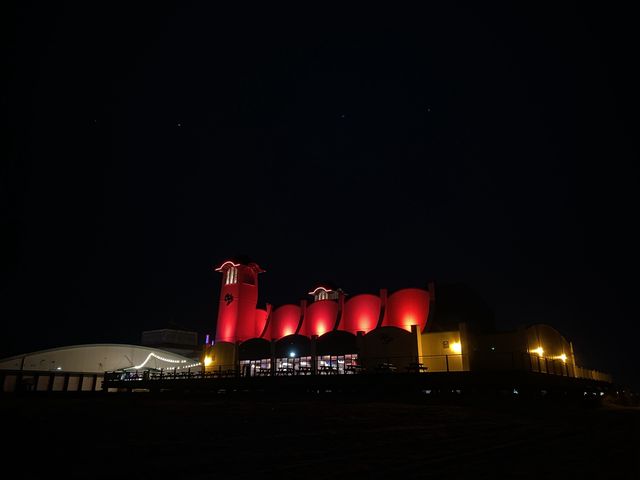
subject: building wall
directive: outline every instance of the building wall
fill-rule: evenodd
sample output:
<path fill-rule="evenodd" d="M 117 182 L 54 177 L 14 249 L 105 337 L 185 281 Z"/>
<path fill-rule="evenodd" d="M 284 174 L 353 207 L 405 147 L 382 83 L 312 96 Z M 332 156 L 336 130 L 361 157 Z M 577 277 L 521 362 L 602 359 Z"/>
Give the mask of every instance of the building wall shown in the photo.
<path fill-rule="evenodd" d="M 277 340 L 286 336 L 296 333 L 299 325 L 301 310 L 299 305 L 286 304 L 279 307 L 273 311 L 269 330 L 269 339 Z"/>
<path fill-rule="evenodd" d="M 418 325 L 420 331 L 422 332 L 425 328 L 429 312 L 429 292 L 423 289 L 411 288 L 396 291 L 387 298 L 387 306 L 382 326 L 392 326 L 403 329 L 410 332 L 412 325 Z"/>
<path fill-rule="evenodd" d="M 156 346 L 162 344 L 180 346 L 186 349 L 195 349 L 198 344 L 198 332 L 172 329 L 158 329 L 156 330 L 150 330 L 142 332 L 141 344 L 144 346 Z"/>
<path fill-rule="evenodd" d="M 422 346 L 422 354 L 421 361 L 431 372 L 442 371 L 460 371 L 465 370 L 463 363 L 463 355 L 460 330 L 456 331 L 425 333 L 420 335 L 420 339 Z M 460 347 L 458 350 L 456 344 Z"/>
<path fill-rule="evenodd" d="M 228 370 L 236 368 L 239 360 L 238 348 L 236 344 L 228 342 L 218 342 L 205 353 L 205 371 Z"/>
<path fill-rule="evenodd" d="M 172 329 L 156 329 L 142 332 L 141 345 L 154 348 L 160 349 L 190 358 L 191 359 L 199 360 L 202 354 L 202 349 L 198 344 L 198 332 Z"/>
<path fill-rule="evenodd" d="M 299 333 L 306 336 L 310 337 L 314 335 L 320 336 L 333 330 L 335 326 L 338 312 L 338 303 L 333 300 L 320 300 L 313 303 L 306 308 L 303 324 Z"/>
<path fill-rule="evenodd" d="M 215 341 L 232 342 L 246 340 L 255 336 L 256 326 L 256 308 L 258 296 L 258 272 L 256 267 L 252 265 L 233 264 L 232 262 L 226 262 L 219 268 L 223 275 L 222 285 L 220 293 Z M 226 280 L 230 269 L 235 272 L 232 283 Z"/>
<path fill-rule="evenodd" d="M 355 335 L 358 331 L 362 331 L 366 333 L 376 328 L 379 318 L 381 306 L 381 300 L 379 296 L 370 294 L 360 294 L 349 298 L 345 303 L 343 318 L 339 329 L 349 332 Z"/>
<path fill-rule="evenodd" d="M 26 371 L 0 370 L 0 392 L 8 393 L 30 391 L 37 392 L 78 392 L 97 391 L 101 390 L 104 377 L 103 374 L 94 373 L 92 374 L 73 372 L 52 372 Z"/>
<path fill-rule="evenodd" d="M 253 337 L 260 338 L 264 331 L 267 324 L 269 312 L 264 309 L 256 309 L 255 314 L 255 322 L 254 320 L 255 328 Z"/>
<path fill-rule="evenodd" d="M 362 362 L 365 367 L 371 369 L 382 363 L 391 363 L 401 371 L 405 371 L 408 366 L 412 363 L 418 362 L 419 352 L 416 334 L 397 327 L 386 326 L 373 330 L 364 336 L 363 351 L 358 353 L 362 358 Z"/>
<path fill-rule="evenodd" d="M 529 370 L 530 359 L 524 330 L 495 333 L 475 336 L 473 343 L 473 364 L 475 369 L 492 370 Z"/>
<path fill-rule="evenodd" d="M 165 350 L 133 345 L 119 344 L 90 344 L 86 345 L 71 346 L 39 351 L 16 356 L 0 360 L 0 369 L 13 370 L 25 370 L 42 371 L 100 373 L 138 366 L 143 364 L 147 367 L 161 369 L 185 368 L 186 366 L 194 364 L 194 360 Z"/>
<path fill-rule="evenodd" d="M 493 314 L 476 299 L 461 290 L 441 290 L 442 298 L 449 298 L 449 305 L 439 312 L 440 320 L 429 319 L 430 310 L 436 311 L 438 303 L 434 289 L 409 288 L 398 290 L 388 296 L 386 289 L 381 290 L 379 295 L 363 294 L 352 297 L 345 301 L 341 295 L 338 301 L 331 299 L 317 300 L 308 305 L 305 300 L 299 305 L 288 304 L 272 309 L 268 304 L 266 310 L 256 309 L 258 290 L 257 276 L 262 270 L 255 264 L 243 265 L 228 261 L 216 270 L 223 272 L 215 346 L 209 350 L 210 366 L 232 366 L 239 361 L 237 342 L 261 338 L 276 344 L 293 335 L 299 335 L 309 339 L 326 335 L 330 332 L 346 332 L 357 336 L 357 354 L 364 362 L 394 358 L 403 364 L 419 361 L 431 372 L 512 369 L 573 376 L 578 374 L 597 375 L 591 371 L 577 370 L 572 344 L 551 326 L 540 324 L 513 332 L 493 333 Z"/>
<path fill-rule="evenodd" d="M 535 324 L 525 329 L 525 335 L 528 351 L 532 352 L 539 348 L 543 349 L 542 356 L 550 358 L 558 358 L 562 355 L 566 355 L 568 360 L 573 361 L 573 354 L 572 347 L 568 341 L 554 328 L 545 324 Z"/>

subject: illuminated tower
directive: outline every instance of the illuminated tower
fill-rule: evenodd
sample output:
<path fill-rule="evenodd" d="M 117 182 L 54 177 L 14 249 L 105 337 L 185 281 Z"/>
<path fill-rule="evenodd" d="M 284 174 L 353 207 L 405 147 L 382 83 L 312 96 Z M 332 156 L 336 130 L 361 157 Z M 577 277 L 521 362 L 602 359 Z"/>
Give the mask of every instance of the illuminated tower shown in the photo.
<path fill-rule="evenodd" d="M 215 270 L 223 274 L 220 296 L 215 342 L 228 342 L 233 343 L 255 337 L 256 306 L 258 298 L 258 274 L 264 272 L 257 263 L 233 259 L 226 261 Z"/>

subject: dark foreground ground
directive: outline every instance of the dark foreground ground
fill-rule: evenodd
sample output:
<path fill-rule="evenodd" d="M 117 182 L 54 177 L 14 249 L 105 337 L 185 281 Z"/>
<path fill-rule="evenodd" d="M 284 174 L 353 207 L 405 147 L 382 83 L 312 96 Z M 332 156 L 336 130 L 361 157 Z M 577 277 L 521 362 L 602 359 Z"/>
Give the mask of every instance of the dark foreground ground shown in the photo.
<path fill-rule="evenodd" d="M 551 402 L 485 401 L 378 400 L 355 398 L 311 397 L 291 398 L 227 396 L 170 396 L 166 394 L 120 394 L 71 396 L 0 396 L 2 419 L 2 478 L 177 478 L 272 478 L 297 479 L 374 478 L 516 478 L 531 479 L 640 478 L 640 409 L 611 404 L 605 400 L 600 404 L 559 404 Z"/>

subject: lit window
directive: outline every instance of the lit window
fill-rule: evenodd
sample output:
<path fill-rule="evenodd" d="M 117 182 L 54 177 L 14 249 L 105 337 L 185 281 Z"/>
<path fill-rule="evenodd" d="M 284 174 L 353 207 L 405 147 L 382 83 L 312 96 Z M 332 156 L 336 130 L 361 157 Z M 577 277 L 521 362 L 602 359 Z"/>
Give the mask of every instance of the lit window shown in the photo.
<path fill-rule="evenodd" d="M 226 272 L 225 285 L 234 284 L 238 283 L 237 282 L 237 269 L 235 266 L 231 266 Z"/>

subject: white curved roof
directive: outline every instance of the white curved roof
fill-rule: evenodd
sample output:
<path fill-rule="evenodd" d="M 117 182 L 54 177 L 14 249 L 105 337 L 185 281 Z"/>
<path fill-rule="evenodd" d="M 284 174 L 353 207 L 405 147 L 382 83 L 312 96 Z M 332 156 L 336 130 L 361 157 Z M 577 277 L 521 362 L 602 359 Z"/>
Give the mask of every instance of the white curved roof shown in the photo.
<path fill-rule="evenodd" d="M 0 360 L 0 369 L 13 370 L 64 371 L 98 373 L 127 368 L 150 368 L 170 370 L 176 369 L 183 370 L 190 368 L 196 370 L 199 366 L 198 362 L 178 354 L 156 348 L 125 344 L 86 344 L 61 347 L 33 352 L 14 356 Z"/>

